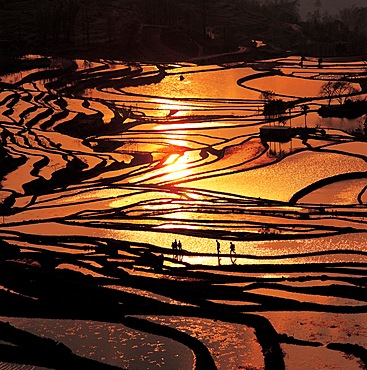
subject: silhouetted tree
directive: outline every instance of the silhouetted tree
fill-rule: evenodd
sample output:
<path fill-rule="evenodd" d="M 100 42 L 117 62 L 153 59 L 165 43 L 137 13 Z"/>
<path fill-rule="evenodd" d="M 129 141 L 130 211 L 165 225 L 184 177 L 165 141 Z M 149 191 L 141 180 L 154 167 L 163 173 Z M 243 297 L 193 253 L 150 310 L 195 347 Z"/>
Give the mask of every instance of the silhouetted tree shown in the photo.
<path fill-rule="evenodd" d="M 92 24 L 93 16 L 97 11 L 97 1 L 95 0 L 79 0 L 80 2 L 78 9 L 81 23 L 83 39 L 83 41 L 87 43 L 88 45 L 90 42 L 90 35 Z M 109 9 L 104 8 L 104 11 L 106 15 L 108 15 Z"/>
<path fill-rule="evenodd" d="M 274 21 L 292 23 L 296 23 L 300 20 L 299 9 L 299 0 L 266 0 L 262 6 L 262 10 L 270 19 Z"/>
<path fill-rule="evenodd" d="M 266 103 L 272 100 L 274 100 L 275 96 L 275 92 L 271 90 L 263 90 L 260 95 L 260 99 L 264 101 Z"/>
<path fill-rule="evenodd" d="M 336 81 L 329 81 L 323 84 L 319 92 L 319 96 L 328 98 L 328 105 L 330 106 L 331 102 L 334 98 L 340 103 L 338 104 L 343 104 L 345 100 L 348 96 L 357 92 L 357 91 L 349 81 L 338 80 Z"/>
<path fill-rule="evenodd" d="M 321 17 L 322 1 L 320 0 L 316 0 L 315 3 L 314 7 L 315 7 L 314 17 L 316 21 L 319 21 Z"/>
<path fill-rule="evenodd" d="M 307 113 L 309 109 L 309 106 L 305 104 L 303 106 L 302 104 L 302 109 L 304 116 L 304 125 L 306 129 L 307 127 Z"/>

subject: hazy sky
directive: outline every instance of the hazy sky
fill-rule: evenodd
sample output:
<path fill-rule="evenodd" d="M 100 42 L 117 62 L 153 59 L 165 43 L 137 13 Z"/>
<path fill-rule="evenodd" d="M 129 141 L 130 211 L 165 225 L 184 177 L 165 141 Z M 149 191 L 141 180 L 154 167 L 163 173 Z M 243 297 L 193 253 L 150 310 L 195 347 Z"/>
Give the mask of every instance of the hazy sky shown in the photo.
<path fill-rule="evenodd" d="M 333 15 L 337 13 L 339 9 L 352 6 L 361 7 L 367 7 L 367 0 L 321 0 L 322 4 L 321 13 L 322 14 L 327 10 L 329 14 Z M 315 9 L 315 4 L 316 0 L 300 0 L 300 13 L 302 17 L 306 17 L 308 12 L 313 12 Z"/>

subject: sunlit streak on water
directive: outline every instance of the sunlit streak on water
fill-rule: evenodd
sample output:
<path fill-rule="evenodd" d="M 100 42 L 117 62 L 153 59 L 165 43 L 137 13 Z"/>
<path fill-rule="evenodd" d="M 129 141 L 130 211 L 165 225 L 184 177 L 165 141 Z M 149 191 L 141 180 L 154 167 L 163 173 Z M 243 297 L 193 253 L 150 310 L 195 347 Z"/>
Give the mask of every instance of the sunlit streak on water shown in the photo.
<path fill-rule="evenodd" d="M 272 264 L 325 262 L 326 263 L 344 261 L 366 262 L 367 256 L 358 254 L 330 254 L 300 257 L 301 253 L 308 253 L 324 251 L 329 252 L 343 250 L 364 251 L 367 243 L 367 235 L 363 233 L 352 234 L 311 239 L 268 241 L 235 241 L 237 255 L 244 254 L 250 257 L 246 258 L 237 258 L 237 264 L 268 263 Z M 174 239 L 181 240 L 183 250 L 199 253 L 211 253 L 213 257 L 209 257 L 209 262 L 217 265 L 215 236 L 209 238 L 179 234 L 172 232 L 148 232 L 129 230 L 119 230 L 96 228 L 85 226 L 72 226 L 53 223 L 45 223 L 36 225 L 25 225 L 14 227 L 8 227 L 9 231 L 14 229 L 34 235 L 79 235 L 91 237 L 103 237 L 127 241 L 131 243 L 147 243 L 171 250 L 171 244 Z M 229 241 L 220 239 L 222 255 L 229 254 Z M 208 262 L 207 257 L 194 256 L 203 260 Z M 262 256 L 265 259 L 252 258 L 250 256 Z M 229 255 L 225 258 L 230 262 Z M 272 256 L 279 256 L 274 260 Z"/>
<path fill-rule="evenodd" d="M 197 229 L 197 226 L 193 225 L 179 224 L 176 223 L 172 224 L 167 223 L 169 224 L 165 224 L 155 227 L 155 229 L 165 229 L 169 230 L 174 229 L 172 230 L 181 229 L 185 229 L 190 230 L 188 229 L 195 230 Z M 179 214 L 178 213 L 177 218 L 179 218 Z M 183 216 L 182 217 L 183 219 Z"/>
<path fill-rule="evenodd" d="M 190 147 L 190 145 L 187 141 L 182 139 L 182 135 L 178 136 L 177 135 L 177 139 L 172 139 L 168 140 L 168 143 L 172 145 L 177 146 L 186 147 L 184 148 Z"/>
<path fill-rule="evenodd" d="M 330 177 L 344 173 L 360 171 L 366 171 L 367 167 L 366 162 L 362 159 L 331 153 L 307 153 L 303 152 L 291 156 L 271 166 L 268 166 L 245 172 L 228 174 L 211 178 L 195 181 L 188 183 L 190 187 L 201 189 L 211 189 L 216 191 L 227 192 L 254 197 L 259 197 L 267 199 L 275 199 L 285 201 L 289 201 L 293 194 L 307 186 L 326 177 Z"/>
<path fill-rule="evenodd" d="M 170 163 L 165 167 L 165 172 L 168 173 L 161 178 L 162 182 L 167 181 L 176 180 L 190 175 L 192 172 L 189 167 L 190 167 L 190 159 L 189 155 L 186 151 L 183 156 L 171 155 L 166 162 Z"/>
<path fill-rule="evenodd" d="M 191 122 L 193 123 L 188 122 L 180 123 L 160 124 L 156 126 L 154 126 L 154 130 L 161 131 L 185 130 L 189 130 L 188 129 L 192 130 L 197 129 L 212 128 L 216 125 L 212 122 L 207 121 L 209 122 Z"/>
<path fill-rule="evenodd" d="M 169 116 L 183 116 L 187 115 L 188 111 L 187 112 L 188 107 L 177 103 L 177 102 L 164 99 L 154 99 L 153 102 L 155 102 L 159 104 L 158 109 L 164 111 L 164 115 L 168 117 Z"/>
<path fill-rule="evenodd" d="M 162 164 L 167 165 L 169 165 L 173 163 L 176 163 L 174 162 L 178 159 L 179 155 L 180 154 L 174 154 L 170 155 L 168 159 Z"/>
<path fill-rule="evenodd" d="M 166 198 L 167 200 L 168 201 L 172 199 L 179 199 L 180 197 L 181 196 L 174 194 L 176 193 L 162 192 L 155 192 L 153 191 L 149 192 L 147 191 L 143 193 L 141 192 L 137 193 L 128 197 L 124 197 L 120 199 L 116 199 L 108 205 L 112 208 L 117 208 L 125 206 L 134 204 L 138 202 L 147 201 L 151 199 L 152 200 L 161 199 L 162 202 L 162 198 Z"/>

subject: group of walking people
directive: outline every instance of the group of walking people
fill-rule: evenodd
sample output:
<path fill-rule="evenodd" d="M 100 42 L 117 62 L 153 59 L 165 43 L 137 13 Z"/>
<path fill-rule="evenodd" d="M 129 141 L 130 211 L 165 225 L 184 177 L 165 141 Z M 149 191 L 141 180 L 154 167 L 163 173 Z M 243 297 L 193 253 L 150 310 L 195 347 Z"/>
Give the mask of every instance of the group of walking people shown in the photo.
<path fill-rule="evenodd" d="M 182 244 L 180 240 L 175 239 L 172 243 L 171 246 L 172 250 L 175 251 L 182 251 Z"/>
<path fill-rule="evenodd" d="M 235 245 L 231 240 L 230 245 L 230 254 L 235 253 L 236 253 L 235 249 Z M 217 240 L 216 239 L 217 252 L 218 256 L 221 252 L 220 247 L 221 246 L 219 241 Z"/>
<path fill-rule="evenodd" d="M 177 255 L 177 254 L 181 254 L 182 250 L 182 244 L 180 240 L 175 239 L 172 243 L 171 246 L 173 252 Z M 230 249 L 230 254 L 236 254 L 235 245 L 231 240 L 229 247 Z M 220 255 L 221 251 L 221 245 L 219 241 L 217 240 L 216 239 L 217 254 Z"/>

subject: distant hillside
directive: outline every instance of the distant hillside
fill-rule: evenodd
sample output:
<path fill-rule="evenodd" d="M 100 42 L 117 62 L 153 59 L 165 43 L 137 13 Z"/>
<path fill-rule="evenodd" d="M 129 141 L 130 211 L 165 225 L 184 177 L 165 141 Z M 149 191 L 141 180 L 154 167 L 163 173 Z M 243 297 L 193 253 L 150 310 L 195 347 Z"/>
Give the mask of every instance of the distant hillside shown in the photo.
<path fill-rule="evenodd" d="M 340 9 L 353 6 L 360 7 L 367 7 L 367 0 L 321 0 L 322 5 L 321 10 L 322 15 L 326 10 L 330 15 L 334 15 L 338 13 Z M 300 14 L 303 19 L 306 19 L 308 12 L 315 12 L 315 4 L 316 0 L 300 0 Z"/>
<path fill-rule="evenodd" d="M 30 53 L 85 58 L 95 57 L 135 61 L 171 61 L 195 59 L 210 55 L 233 54 L 232 58 L 243 58 L 237 51 L 245 47 L 253 52 L 252 58 L 257 58 L 259 52 L 271 56 L 287 51 L 299 55 L 328 56 L 359 55 L 367 52 L 367 10 L 350 12 L 342 20 L 330 19 L 323 19 L 300 22 L 297 0 L 122 0 L 93 0 L 83 1 L 61 0 L 0 0 L 0 57 L 6 62 L 13 57 Z M 367 6 L 367 0 L 321 0 L 323 5 L 319 13 L 327 11 L 336 13 L 340 9 L 354 4 Z M 315 0 L 300 0 L 302 15 L 315 10 Z M 255 48 L 253 40 L 263 41 L 266 46 L 259 50 Z"/>

